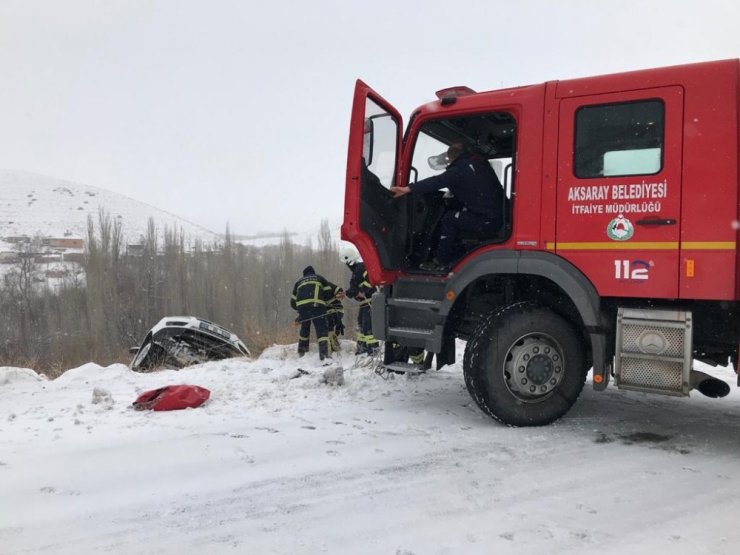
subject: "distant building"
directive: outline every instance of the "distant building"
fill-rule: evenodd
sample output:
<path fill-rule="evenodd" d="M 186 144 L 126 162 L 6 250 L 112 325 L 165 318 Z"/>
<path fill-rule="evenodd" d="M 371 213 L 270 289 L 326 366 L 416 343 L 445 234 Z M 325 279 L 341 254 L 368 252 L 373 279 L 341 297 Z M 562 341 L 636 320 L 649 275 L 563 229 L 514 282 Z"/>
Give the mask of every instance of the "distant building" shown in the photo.
<path fill-rule="evenodd" d="M 62 238 L 46 238 L 42 239 L 42 244 L 47 246 L 60 248 L 75 249 L 80 249 L 84 248 L 84 240 L 80 238 L 71 238 L 66 237 Z"/>
<path fill-rule="evenodd" d="M 61 278 L 66 277 L 70 272 L 66 269 L 54 269 L 46 270 L 45 275 L 46 278 Z"/>
<path fill-rule="evenodd" d="M 29 236 L 24 235 L 22 236 L 11 236 L 3 238 L 4 241 L 10 243 L 17 244 L 30 243 L 31 239 Z"/>
<path fill-rule="evenodd" d="M 43 254 L 34 256 L 34 261 L 37 263 L 45 263 L 60 262 L 62 259 L 61 255 L 57 254 Z"/>
<path fill-rule="evenodd" d="M 84 253 L 77 253 L 71 252 L 73 253 L 67 253 L 63 254 L 63 260 L 66 262 L 73 262 L 77 263 L 82 264 L 84 260 Z"/>

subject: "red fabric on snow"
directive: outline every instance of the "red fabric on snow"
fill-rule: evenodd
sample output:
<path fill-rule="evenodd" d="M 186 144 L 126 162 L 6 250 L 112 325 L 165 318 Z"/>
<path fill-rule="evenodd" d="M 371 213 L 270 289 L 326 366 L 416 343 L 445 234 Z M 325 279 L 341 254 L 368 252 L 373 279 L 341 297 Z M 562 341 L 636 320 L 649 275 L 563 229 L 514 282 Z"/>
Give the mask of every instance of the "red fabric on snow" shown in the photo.
<path fill-rule="evenodd" d="M 210 391 L 203 387 L 192 385 L 173 385 L 147 391 L 141 394 L 133 403 L 133 407 L 138 410 L 152 410 L 157 411 L 176 410 L 188 408 L 194 408 L 203 404 L 210 396 Z"/>

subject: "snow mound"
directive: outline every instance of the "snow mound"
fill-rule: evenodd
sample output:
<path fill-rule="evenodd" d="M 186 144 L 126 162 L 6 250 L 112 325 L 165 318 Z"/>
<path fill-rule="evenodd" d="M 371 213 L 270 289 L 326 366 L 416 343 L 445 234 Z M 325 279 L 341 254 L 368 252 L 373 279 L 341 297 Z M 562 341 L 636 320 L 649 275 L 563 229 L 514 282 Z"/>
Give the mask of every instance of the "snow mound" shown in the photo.
<path fill-rule="evenodd" d="M 109 410 L 113 408 L 114 402 L 111 392 L 103 388 L 95 387 L 92 394 L 92 404 L 99 405 L 105 409 Z"/>
<path fill-rule="evenodd" d="M 18 383 L 41 382 L 48 380 L 45 376 L 37 374 L 34 370 L 26 368 L 0 367 L 0 386 Z"/>
<path fill-rule="evenodd" d="M 115 383 L 121 381 L 132 383 L 136 380 L 134 373 L 126 365 L 120 364 L 114 364 L 107 367 L 103 367 L 95 363 L 90 362 L 76 368 L 68 370 L 63 374 L 54 380 L 55 384 L 62 385 L 98 383 Z"/>
<path fill-rule="evenodd" d="M 324 372 L 320 380 L 328 385 L 339 386 L 344 385 L 345 382 L 344 377 L 344 369 L 340 366 L 327 368 Z"/>
<path fill-rule="evenodd" d="M 297 358 L 296 345 L 280 345 L 274 344 L 263 351 L 258 360 L 286 360 L 290 358 Z"/>

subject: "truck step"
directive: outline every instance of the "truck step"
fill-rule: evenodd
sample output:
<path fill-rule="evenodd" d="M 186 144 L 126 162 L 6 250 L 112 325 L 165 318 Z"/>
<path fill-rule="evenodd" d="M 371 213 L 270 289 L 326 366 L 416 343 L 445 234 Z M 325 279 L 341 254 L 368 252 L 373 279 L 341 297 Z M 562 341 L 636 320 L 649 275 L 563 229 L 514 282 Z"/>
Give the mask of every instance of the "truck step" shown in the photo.
<path fill-rule="evenodd" d="M 429 310 L 434 311 L 439 309 L 441 302 L 433 299 L 411 298 L 388 298 L 388 306 L 395 306 L 415 310 Z"/>
<path fill-rule="evenodd" d="M 388 330 L 388 336 L 400 338 L 402 337 L 419 338 L 425 338 L 430 336 L 434 333 L 432 329 L 420 328 L 398 327 L 389 327 Z"/>
<path fill-rule="evenodd" d="M 389 303 L 400 304 L 404 304 L 417 305 L 421 307 L 439 305 L 441 302 L 433 299 L 417 298 L 409 298 L 411 297 L 399 298 L 398 297 L 389 299 Z"/>

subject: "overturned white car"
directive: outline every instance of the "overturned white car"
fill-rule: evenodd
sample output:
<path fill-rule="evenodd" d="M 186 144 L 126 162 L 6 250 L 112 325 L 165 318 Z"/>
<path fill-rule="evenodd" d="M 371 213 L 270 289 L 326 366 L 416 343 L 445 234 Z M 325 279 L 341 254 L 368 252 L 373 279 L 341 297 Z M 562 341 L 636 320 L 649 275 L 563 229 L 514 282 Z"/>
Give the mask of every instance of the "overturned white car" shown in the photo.
<path fill-rule="evenodd" d="M 144 371 L 164 366 L 178 369 L 191 365 L 209 361 L 235 357 L 250 356 L 249 351 L 243 342 L 232 332 L 209 321 L 190 316 L 170 316 L 162 319 L 148 332 L 141 345 L 130 350 L 135 355 L 130 366 L 132 370 Z"/>

